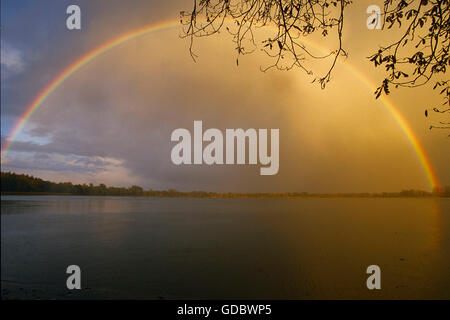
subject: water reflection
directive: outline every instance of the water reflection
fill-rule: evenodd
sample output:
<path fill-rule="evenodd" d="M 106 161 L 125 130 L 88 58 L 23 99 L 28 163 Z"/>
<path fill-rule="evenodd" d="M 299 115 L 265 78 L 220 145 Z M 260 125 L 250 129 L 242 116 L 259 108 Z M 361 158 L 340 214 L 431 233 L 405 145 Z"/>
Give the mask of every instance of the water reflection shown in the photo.
<path fill-rule="evenodd" d="M 448 276 L 450 269 L 450 199 L 161 199 L 106 197 L 35 196 L 2 196 L 1 235 L 2 285 L 8 292 L 2 292 L 2 297 L 24 297 L 28 289 L 39 290 L 37 297 L 72 298 L 65 289 L 65 268 L 71 264 L 79 264 L 83 271 L 83 290 L 74 296 L 85 298 L 280 298 L 296 299 L 339 298 L 450 298 L 450 281 Z M 365 286 L 367 265 L 378 264 L 382 271 L 382 291 L 368 291 Z"/>

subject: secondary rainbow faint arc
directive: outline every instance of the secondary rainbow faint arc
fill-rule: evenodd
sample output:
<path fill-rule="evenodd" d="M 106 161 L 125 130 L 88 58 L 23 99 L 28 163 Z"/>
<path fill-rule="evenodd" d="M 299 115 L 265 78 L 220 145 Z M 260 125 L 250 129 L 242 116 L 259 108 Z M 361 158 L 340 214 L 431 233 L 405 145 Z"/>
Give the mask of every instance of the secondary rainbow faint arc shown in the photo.
<path fill-rule="evenodd" d="M 113 39 L 106 43 L 89 52 L 74 62 L 61 73 L 46 87 L 35 97 L 16 123 L 8 137 L 1 152 L 1 158 L 2 162 L 13 142 L 19 133 L 33 114 L 52 92 L 56 89 L 68 78 L 74 73 L 88 63 L 99 56 L 125 42 L 150 33 L 168 28 L 177 26 L 178 22 L 171 20 L 137 29 Z M 431 189 L 439 186 L 439 181 L 434 171 L 429 158 L 428 158 L 424 149 L 419 140 L 404 117 L 390 101 L 386 97 L 382 97 L 381 100 L 386 108 L 389 110 L 409 140 L 423 167 L 429 184 Z M 347 63 L 345 64 L 350 71 L 372 91 L 376 88 L 368 79 L 354 67 Z M 311 43 L 307 39 L 305 42 Z M 311 44 L 317 47 L 313 42 Z"/>

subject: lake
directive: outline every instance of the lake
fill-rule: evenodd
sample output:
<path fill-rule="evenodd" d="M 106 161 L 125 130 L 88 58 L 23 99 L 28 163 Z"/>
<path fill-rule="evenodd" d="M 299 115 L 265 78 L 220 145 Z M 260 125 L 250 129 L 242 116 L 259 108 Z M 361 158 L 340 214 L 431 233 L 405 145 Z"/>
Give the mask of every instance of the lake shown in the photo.
<path fill-rule="evenodd" d="M 59 196 L 1 196 L 1 279 L 3 299 L 172 299 L 309 299 L 450 299 L 450 198 L 345 198 L 277 199 L 215 199 Z M 81 290 L 67 290 L 66 285 L 66 267 L 77 264 L 81 269 Z M 381 290 L 368 290 L 366 285 L 368 265 L 378 265 L 381 269 Z"/>

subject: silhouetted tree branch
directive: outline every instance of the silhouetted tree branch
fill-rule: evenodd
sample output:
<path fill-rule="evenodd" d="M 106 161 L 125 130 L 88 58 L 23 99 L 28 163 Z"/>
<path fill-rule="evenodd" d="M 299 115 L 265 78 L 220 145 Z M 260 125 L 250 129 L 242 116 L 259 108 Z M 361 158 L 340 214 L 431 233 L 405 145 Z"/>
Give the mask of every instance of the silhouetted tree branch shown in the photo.
<path fill-rule="evenodd" d="M 236 61 L 238 65 L 240 55 L 251 53 L 259 46 L 269 57 L 273 58 L 273 63 L 261 69 L 266 71 L 272 68 L 287 70 L 297 67 L 312 75 L 313 71 L 304 63 L 309 59 L 329 59 L 330 66 L 325 74 L 312 80 L 319 82 L 323 89 L 330 80 L 332 72 L 339 58 L 347 55 L 342 43 L 345 8 L 353 2 L 345 0 L 194 0 L 192 12 L 180 12 L 180 20 L 184 28 L 182 37 L 190 39 L 190 54 L 195 61 L 196 56 L 193 50 L 193 45 L 195 37 L 206 37 L 218 33 L 224 28 L 232 35 L 238 55 Z M 383 66 L 386 70 L 386 75 L 375 92 L 375 97 L 379 98 L 383 94 L 389 94 L 391 86 L 412 88 L 420 87 L 434 80 L 434 88 L 443 98 L 443 104 L 429 109 L 442 116 L 448 116 L 450 103 L 450 82 L 445 77 L 447 68 L 450 63 L 449 56 L 450 13 L 449 0 L 385 0 L 382 15 L 382 29 L 386 31 L 398 25 L 400 36 L 390 44 L 380 46 L 376 53 L 369 57 L 376 67 Z M 302 42 L 303 38 L 319 32 L 325 37 L 331 34 L 336 38 L 336 48 L 326 55 L 316 55 Z M 273 32 L 260 43 L 256 43 L 254 31 L 265 26 L 273 27 Z M 431 125 L 430 128 L 449 128 L 449 121 L 439 121 L 439 125 Z M 428 116 L 428 108 L 424 114 Z"/>
<path fill-rule="evenodd" d="M 181 23 L 185 27 L 183 36 L 190 39 L 190 52 L 193 59 L 197 57 L 193 50 L 193 42 L 196 37 L 210 36 L 219 32 L 224 28 L 231 34 L 236 45 L 237 56 L 236 63 L 239 64 L 239 56 L 254 52 L 258 45 L 255 40 L 254 30 L 264 27 L 274 27 L 268 30 L 269 34 L 260 44 L 262 49 L 269 57 L 273 58 L 273 63 L 260 69 L 264 71 L 274 68 L 281 70 L 289 70 L 296 66 L 312 76 L 313 72 L 304 62 L 308 59 L 323 59 L 330 58 L 330 67 L 324 75 L 314 79 L 318 81 L 323 89 L 329 80 L 338 59 L 347 55 L 342 43 L 344 15 L 344 9 L 352 1 L 344 0 L 300 0 L 294 1 L 275 0 L 194 0 L 193 10 L 189 12 L 182 11 L 180 15 Z M 333 32 L 338 40 L 336 49 L 325 55 L 315 55 L 301 42 L 302 38 L 315 33 L 320 33 L 325 37 Z"/>
<path fill-rule="evenodd" d="M 448 112 L 444 109 L 450 107 L 450 83 L 445 77 L 446 70 L 450 62 L 449 57 L 450 11 L 449 0 L 438 0 L 434 1 L 424 0 L 385 0 L 383 14 L 383 29 L 390 29 L 398 24 L 402 34 L 399 39 L 388 45 L 379 47 L 378 52 L 369 57 L 376 67 L 381 66 L 385 67 L 387 74 L 375 93 L 377 98 L 382 94 L 389 94 L 391 84 L 396 88 L 401 87 L 415 88 L 434 81 L 434 90 L 438 90 L 443 98 L 442 106 L 430 108 L 443 116 Z M 431 125 L 430 129 L 434 128 L 449 129 L 448 122 L 439 121 L 440 125 Z M 424 114 L 428 117 L 428 108 Z"/>

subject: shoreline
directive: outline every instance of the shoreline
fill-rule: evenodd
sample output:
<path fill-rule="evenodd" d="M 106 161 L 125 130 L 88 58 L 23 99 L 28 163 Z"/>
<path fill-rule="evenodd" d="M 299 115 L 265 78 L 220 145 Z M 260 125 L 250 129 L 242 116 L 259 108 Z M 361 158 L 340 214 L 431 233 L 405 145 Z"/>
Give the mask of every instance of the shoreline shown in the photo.
<path fill-rule="evenodd" d="M 103 184 L 95 185 L 91 183 L 87 184 L 74 184 L 70 182 L 53 182 L 27 175 L 10 172 L 1 172 L 2 180 L 1 195 L 59 195 L 102 196 L 159 197 L 157 198 L 401 198 L 413 198 L 450 197 L 450 185 L 443 188 L 436 187 L 432 192 L 428 191 L 412 189 L 404 189 L 399 191 L 389 192 L 355 192 L 313 193 L 302 191 L 268 192 L 210 192 L 198 190 L 184 191 L 179 191 L 175 189 L 160 190 L 150 189 L 146 190 L 140 186 L 134 185 L 130 187 L 114 187 Z"/>
<path fill-rule="evenodd" d="M 272 199 L 276 198 L 289 199 L 331 198 L 422 198 L 431 199 L 450 198 L 449 196 L 425 195 L 406 195 L 398 193 L 370 194 L 363 193 L 333 194 L 311 194 L 289 193 L 219 193 L 197 192 L 177 192 L 172 194 L 166 191 L 155 191 L 155 193 L 161 193 L 163 194 L 147 195 L 130 195 L 86 194 L 60 193 L 34 192 L 1 192 L 1 196 L 8 196 L 12 195 L 21 196 L 66 196 L 111 197 L 122 197 L 145 198 L 197 198 L 220 199 Z"/>

